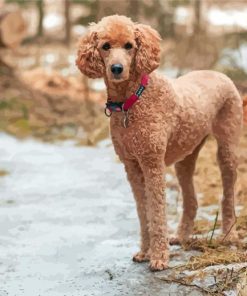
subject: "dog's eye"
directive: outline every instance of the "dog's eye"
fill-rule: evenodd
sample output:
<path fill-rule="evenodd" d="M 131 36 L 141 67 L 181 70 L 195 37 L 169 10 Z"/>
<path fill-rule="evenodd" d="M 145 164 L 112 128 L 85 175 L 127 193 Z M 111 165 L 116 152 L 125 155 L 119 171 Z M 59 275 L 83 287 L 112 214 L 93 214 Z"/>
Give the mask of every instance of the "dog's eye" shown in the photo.
<path fill-rule="evenodd" d="M 129 42 L 127 42 L 124 46 L 125 49 L 128 50 L 132 48 L 133 47 L 131 43 Z"/>
<path fill-rule="evenodd" d="M 110 44 L 107 42 L 103 44 L 102 49 L 106 51 L 110 49 L 111 45 L 110 47 Z"/>

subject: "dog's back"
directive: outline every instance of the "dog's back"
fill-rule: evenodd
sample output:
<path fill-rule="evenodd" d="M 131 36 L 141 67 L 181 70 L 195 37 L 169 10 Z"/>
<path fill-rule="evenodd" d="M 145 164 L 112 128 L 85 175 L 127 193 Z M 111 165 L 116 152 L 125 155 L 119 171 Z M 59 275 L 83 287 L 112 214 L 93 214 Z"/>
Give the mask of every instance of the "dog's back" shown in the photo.
<path fill-rule="evenodd" d="M 166 154 L 166 162 L 168 165 L 182 159 L 191 153 L 195 148 L 207 135 L 212 134 L 217 138 L 226 137 L 232 137 L 234 142 L 238 139 L 241 128 L 243 108 L 242 107 L 242 100 L 236 88 L 231 80 L 226 75 L 213 71 L 194 71 L 170 81 L 174 90 L 177 95 L 176 100 L 178 119 L 178 123 L 174 128 L 173 132 L 170 139 Z"/>
<path fill-rule="evenodd" d="M 235 100 L 237 104 L 241 104 L 241 98 L 235 86 L 231 80 L 225 75 L 221 73 L 214 71 L 204 70 L 199 71 L 193 71 L 189 73 L 171 81 L 174 89 L 178 96 L 180 106 L 190 112 L 190 108 L 195 108 L 196 111 L 202 113 L 207 113 L 208 116 L 213 116 L 222 108 L 226 101 L 230 99 L 234 101 Z"/>

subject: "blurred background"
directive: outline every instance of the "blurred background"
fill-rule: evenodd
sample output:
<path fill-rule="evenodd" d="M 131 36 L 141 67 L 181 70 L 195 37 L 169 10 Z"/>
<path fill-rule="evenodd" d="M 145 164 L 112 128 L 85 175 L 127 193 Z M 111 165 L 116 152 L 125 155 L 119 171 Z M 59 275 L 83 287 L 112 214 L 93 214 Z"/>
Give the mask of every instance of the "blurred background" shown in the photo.
<path fill-rule="evenodd" d="M 114 14 L 123 14 L 131 17 L 134 21 L 146 23 L 158 30 L 162 37 L 162 58 L 159 71 L 170 77 L 176 77 L 191 70 L 200 69 L 213 69 L 224 72 L 232 78 L 243 95 L 247 90 L 247 1 L 235 0 L 131 0 L 127 1 L 107 0 L 0 0 L 0 115 L 0 129 L 19 137 L 34 136 L 47 140 L 75 138 L 81 143 L 90 145 L 107 136 L 108 132 L 106 121 L 100 109 L 104 104 L 105 100 L 104 83 L 100 80 L 89 80 L 81 75 L 75 66 L 76 51 L 78 38 L 85 33 L 89 22 L 96 22 L 104 16 Z"/>

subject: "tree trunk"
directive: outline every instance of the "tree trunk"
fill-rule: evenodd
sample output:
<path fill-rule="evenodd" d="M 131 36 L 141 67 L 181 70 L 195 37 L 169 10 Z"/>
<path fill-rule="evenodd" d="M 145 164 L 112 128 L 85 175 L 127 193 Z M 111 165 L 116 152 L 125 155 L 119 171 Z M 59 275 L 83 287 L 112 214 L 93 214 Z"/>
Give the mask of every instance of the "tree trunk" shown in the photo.
<path fill-rule="evenodd" d="M 64 0 L 64 8 L 65 24 L 65 42 L 68 46 L 70 44 L 71 38 L 71 28 L 70 11 L 71 1 L 69 0 Z"/>
<path fill-rule="evenodd" d="M 194 33 L 199 33 L 201 30 L 202 29 L 201 24 L 201 0 L 194 0 Z"/>
<path fill-rule="evenodd" d="M 0 46 L 3 47 L 15 48 L 15 47 L 19 46 L 27 34 L 27 26 L 25 21 L 22 15 L 20 10 L 6 10 L 2 9 L 0 13 Z"/>
<path fill-rule="evenodd" d="M 36 4 L 37 6 L 39 17 L 38 25 L 37 34 L 38 37 L 42 37 L 43 35 L 43 27 L 44 11 L 44 1 L 42 0 L 37 0 Z"/>

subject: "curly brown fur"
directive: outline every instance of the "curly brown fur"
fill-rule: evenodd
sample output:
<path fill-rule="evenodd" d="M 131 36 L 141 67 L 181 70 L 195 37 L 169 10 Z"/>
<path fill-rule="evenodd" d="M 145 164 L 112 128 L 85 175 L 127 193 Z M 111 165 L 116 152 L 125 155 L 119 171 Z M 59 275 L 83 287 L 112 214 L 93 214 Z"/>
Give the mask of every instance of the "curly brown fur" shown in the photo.
<path fill-rule="evenodd" d="M 232 81 L 223 74 L 211 71 L 195 71 L 174 80 L 168 79 L 153 72 L 159 66 L 160 40 L 159 34 L 149 26 L 133 23 L 129 18 L 122 16 L 112 16 L 103 18 L 98 24 L 92 24 L 88 34 L 82 38 L 78 53 L 77 65 L 82 72 L 92 78 L 103 77 L 106 83 L 108 96 L 114 101 L 123 101 L 137 90 L 142 74 L 150 74 L 150 80 L 148 86 L 138 102 L 134 104 L 129 113 L 129 124 L 127 129 L 122 126 L 123 113 L 112 113 L 110 123 L 111 135 L 115 150 L 124 164 L 129 182 L 135 197 L 141 230 L 141 250 L 133 259 L 138 262 L 150 260 L 150 270 L 162 270 L 168 267 L 169 252 L 164 191 L 165 187 L 164 174 L 166 166 L 175 164 L 178 179 L 182 189 L 183 197 L 183 213 L 175 242 L 187 241 L 192 232 L 194 219 L 196 215 L 197 205 L 196 197 L 193 185 L 193 175 L 197 157 L 206 137 L 210 134 L 216 138 L 218 145 L 218 160 L 222 176 L 223 190 L 222 208 L 223 232 L 227 234 L 231 228 L 231 236 L 235 236 L 234 226 L 235 221 L 234 202 L 234 187 L 237 163 L 235 150 L 238 143 L 242 122 L 242 101 Z M 116 63 L 123 65 L 123 71 L 120 75 L 116 75 L 111 72 L 111 66 Z M 102 48 L 107 42 L 111 46 L 106 50 Z M 132 48 L 126 49 L 126 43 L 131 43 Z"/>

